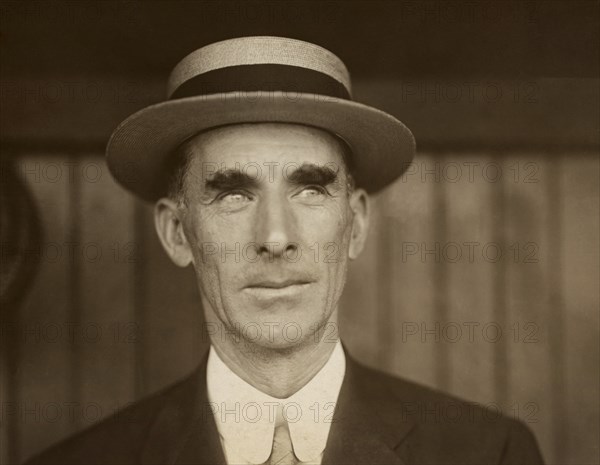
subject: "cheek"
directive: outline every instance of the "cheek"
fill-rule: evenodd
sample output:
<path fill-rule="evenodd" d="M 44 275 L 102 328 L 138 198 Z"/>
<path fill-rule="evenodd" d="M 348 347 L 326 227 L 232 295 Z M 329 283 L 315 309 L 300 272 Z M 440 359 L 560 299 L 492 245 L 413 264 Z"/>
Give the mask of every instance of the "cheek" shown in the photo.
<path fill-rule="evenodd" d="M 331 307 L 341 294 L 345 280 L 352 227 L 352 217 L 349 209 L 339 208 L 328 209 L 321 215 L 314 215 L 307 235 L 313 236 L 309 239 L 311 259 L 315 258 L 314 249 L 318 243 L 319 253 L 318 266 L 326 278 L 324 282 L 326 284 L 324 290 L 326 294 L 327 307 Z"/>
<path fill-rule="evenodd" d="M 311 216 L 307 222 L 309 230 L 307 230 L 306 235 L 311 237 L 312 241 L 311 244 L 318 243 L 321 250 L 330 254 L 332 258 L 340 259 L 347 255 L 351 230 L 351 217 L 343 207 L 337 205 L 317 214 Z"/>
<path fill-rule="evenodd" d="M 221 219 L 213 215 L 196 212 L 187 224 L 186 237 L 188 237 L 194 259 L 194 264 L 199 285 L 201 289 L 213 306 L 222 307 L 222 294 L 227 293 L 226 289 L 221 288 L 231 281 L 227 279 L 227 269 L 230 265 L 230 261 L 227 256 L 223 255 L 223 247 L 232 248 L 229 244 L 235 243 L 235 239 L 229 237 L 236 229 L 224 224 Z"/>
<path fill-rule="evenodd" d="M 189 227 L 192 239 L 191 244 L 194 250 L 195 255 L 204 255 L 205 261 L 208 261 L 208 257 L 213 255 L 223 247 L 229 248 L 233 248 L 237 242 L 241 242 L 244 229 L 244 224 L 237 218 L 233 216 L 226 216 L 216 215 L 207 209 L 207 211 L 201 210 L 196 212 L 190 222 Z"/>

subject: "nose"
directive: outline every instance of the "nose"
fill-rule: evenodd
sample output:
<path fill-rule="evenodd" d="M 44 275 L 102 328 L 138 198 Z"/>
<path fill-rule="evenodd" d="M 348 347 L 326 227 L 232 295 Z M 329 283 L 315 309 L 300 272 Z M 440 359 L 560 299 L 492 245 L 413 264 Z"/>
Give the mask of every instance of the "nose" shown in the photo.
<path fill-rule="evenodd" d="M 273 192 L 266 195 L 259 202 L 255 225 L 255 241 L 257 254 L 264 256 L 275 257 L 281 257 L 285 254 L 291 253 L 293 254 L 297 251 L 298 243 L 294 240 L 297 229 L 296 219 L 290 205 L 286 200 L 283 195 Z"/>

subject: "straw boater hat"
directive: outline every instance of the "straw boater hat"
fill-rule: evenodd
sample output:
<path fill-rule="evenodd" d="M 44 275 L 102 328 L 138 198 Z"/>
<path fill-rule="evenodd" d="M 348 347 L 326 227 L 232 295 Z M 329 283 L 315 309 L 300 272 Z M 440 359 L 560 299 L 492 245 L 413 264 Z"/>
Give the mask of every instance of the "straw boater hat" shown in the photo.
<path fill-rule="evenodd" d="M 239 123 L 278 122 L 295 123 L 321 128 L 343 139 L 351 149 L 356 184 L 370 192 L 376 192 L 399 177 L 411 161 L 415 151 L 415 142 L 411 131 L 393 116 L 371 107 L 352 101 L 350 76 L 343 62 L 331 52 L 315 44 L 288 38 L 260 36 L 231 39 L 211 44 L 194 51 L 181 60 L 171 72 L 168 83 L 168 100 L 142 109 L 122 122 L 113 133 L 107 146 L 107 163 L 113 175 L 123 186 L 144 199 L 154 201 L 167 193 L 169 169 L 175 149 L 186 140 L 204 130 Z"/>

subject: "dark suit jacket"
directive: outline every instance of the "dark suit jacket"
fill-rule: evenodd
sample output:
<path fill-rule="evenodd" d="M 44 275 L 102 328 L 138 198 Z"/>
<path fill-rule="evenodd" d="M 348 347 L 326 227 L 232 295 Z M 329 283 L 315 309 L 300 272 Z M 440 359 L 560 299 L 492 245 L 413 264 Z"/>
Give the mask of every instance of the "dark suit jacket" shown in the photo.
<path fill-rule="evenodd" d="M 347 355 L 347 370 L 340 393 L 322 463 L 326 464 L 450 464 L 471 465 L 494 464 L 541 464 L 542 460 L 535 438 L 527 427 L 519 422 L 416 384 L 402 380 L 362 366 Z M 191 376 L 153 396 L 136 403 L 114 416 L 68 439 L 29 461 L 35 464 L 225 464 L 224 457 L 213 416 L 208 408 L 206 389 L 206 358 Z"/>

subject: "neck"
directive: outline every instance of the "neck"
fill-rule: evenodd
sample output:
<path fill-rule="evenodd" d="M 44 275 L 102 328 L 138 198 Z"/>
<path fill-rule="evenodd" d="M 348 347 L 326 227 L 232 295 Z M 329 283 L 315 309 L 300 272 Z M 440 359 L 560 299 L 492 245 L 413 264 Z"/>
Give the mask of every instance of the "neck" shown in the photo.
<path fill-rule="evenodd" d="M 307 342 L 284 348 L 274 348 L 241 339 L 235 341 L 231 338 L 211 337 L 211 342 L 216 352 L 226 365 L 238 376 L 257 389 L 275 398 L 286 398 L 292 395 L 308 383 L 321 369 L 328 361 L 338 339 L 337 328 L 337 309 L 326 325 L 321 329 L 317 335 L 313 335 Z M 332 325 L 336 330 L 334 335 L 330 334 Z"/>

